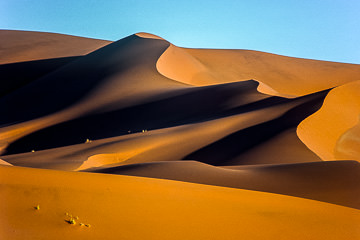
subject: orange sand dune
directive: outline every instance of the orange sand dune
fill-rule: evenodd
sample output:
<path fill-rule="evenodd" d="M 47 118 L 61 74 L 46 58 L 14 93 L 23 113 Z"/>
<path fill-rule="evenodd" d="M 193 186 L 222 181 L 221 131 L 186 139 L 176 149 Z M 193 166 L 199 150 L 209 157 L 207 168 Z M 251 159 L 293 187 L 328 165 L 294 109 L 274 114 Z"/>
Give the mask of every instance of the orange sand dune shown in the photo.
<path fill-rule="evenodd" d="M 324 104 L 320 110 L 303 121 L 298 127 L 297 131 L 300 138 L 309 148 L 324 160 L 342 160 L 351 159 L 360 161 L 360 139 L 359 130 L 360 100 L 360 81 L 356 81 L 339 87 L 332 90 L 325 99 Z"/>
<path fill-rule="evenodd" d="M 324 162 L 320 160 L 360 160 L 359 87 L 360 65 L 301 59 L 248 50 L 221 50 L 180 48 L 153 34 L 138 33 L 114 42 L 49 33 L 0 30 L 0 238 L 11 239 L 228 239 L 360 239 L 360 169 L 357 161 L 342 161 Z"/>
<path fill-rule="evenodd" d="M 227 82 L 233 82 L 253 79 L 260 82 L 259 91 L 267 94 L 285 97 L 294 97 L 301 96 L 320 91 L 344 84 L 359 79 L 360 71 L 360 65 L 331 62 L 288 57 L 262 52 L 247 50 L 232 50 L 198 49 L 181 48 L 173 45 L 171 45 L 158 60 L 157 65 L 157 69 L 164 75 L 172 79 L 194 85 L 202 85 L 215 84 Z"/>
<path fill-rule="evenodd" d="M 220 145 L 223 138 L 235 133 L 239 134 L 243 131 L 253 126 L 266 122 L 272 124 L 274 120 L 282 122 L 282 127 L 286 127 L 289 123 L 282 121 L 283 114 L 296 106 L 309 102 L 314 99 L 314 95 L 300 99 L 292 100 L 263 109 L 243 113 L 208 121 L 169 128 L 149 131 L 145 133 L 128 134 L 123 136 L 95 141 L 79 145 L 66 147 L 58 149 L 51 149 L 43 151 L 30 152 L 21 154 L 2 156 L 5 160 L 15 165 L 21 166 L 73 170 L 80 170 L 112 164 L 120 165 L 146 162 L 176 160 L 182 159 L 195 152 L 194 158 L 189 158 L 191 159 L 207 161 L 207 159 L 220 164 L 225 164 L 228 159 L 222 156 L 218 157 L 213 153 L 214 159 L 209 157 L 206 150 L 204 156 L 202 149 L 212 144 L 216 144 L 220 139 Z M 230 152 L 238 149 L 237 145 L 229 146 L 233 150 L 225 152 Z M 253 145 L 259 139 L 252 139 Z M 248 136 L 247 142 L 250 142 L 251 136 Z M 276 131 L 281 131 L 282 129 L 274 129 Z M 53 132 L 61 132 L 59 129 Z M 36 137 L 33 141 L 39 141 Z M 45 138 L 47 142 L 52 140 Z M 197 152 L 200 152 L 200 156 L 197 156 Z M 296 110 L 295 114 L 300 114 Z"/>
<path fill-rule="evenodd" d="M 262 164 L 273 163 L 271 164 L 290 163 L 313 162 L 322 161 L 319 157 L 305 146 L 298 137 L 296 133 L 296 126 L 295 128 L 291 128 L 280 133 L 266 141 L 248 150 L 238 156 L 231 161 L 226 164 L 231 165 L 244 165 L 248 164 L 252 165 L 257 164 Z"/>
<path fill-rule="evenodd" d="M 26 31 L 8 30 L 0 30 L 0 64 L 20 62 L 44 59 L 56 58 L 73 56 L 84 55 L 89 53 L 112 42 L 109 41 L 101 40 L 67 35 L 51 33 Z"/>
<path fill-rule="evenodd" d="M 244 166 L 216 167 L 193 161 L 169 161 L 165 162 L 158 162 L 128 165 L 117 167 L 104 168 L 87 170 L 92 172 L 118 174 L 124 175 L 148 177 L 174 180 L 220 186 L 276 193 L 318 200 L 355 208 L 360 209 L 360 165 L 357 161 L 323 162 L 319 162 L 275 165 L 271 164 L 254 166 Z"/>
<path fill-rule="evenodd" d="M 0 207 L 1 216 L 0 233 L 5 239 L 40 239 L 116 239 L 189 239 L 236 239 L 240 237 L 247 239 L 337 239 L 358 239 L 359 233 L 360 211 L 346 207 L 305 199 L 259 192 L 155 179 L 125 176 L 118 176 L 88 173 L 80 173 L 0 166 L 0 174 L 2 181 L 0 198 L 2 203 Z M 70 224 L 65 221 L 70 219 L 69 215 L 74 216 L 75 224 Z M 80 226 L 80 223 L 89 224 L 90 227 Z M 33 207 L 39 206 L 38 211 Z"/>
<path fill-rule="evenodd" d="M 0 99 L 0 108 L 4 110 L 5 117 L 0 120 L 0 124 L 11 125 L 0 130 L 0 150 L 15 140 L 40 129 L 98 111 L 104 111 L 108 109 L 119 108 L 145 101 L 149 98 L 162 98 L 161 94 L 167 91 L 181 89 L 187 86 L 166 78 L 161 75 L 156 71 L 155 62 L 168 45 L 165 41 L 149 39 L 143 39 L 136 36 L 132 36 L 108 45 L 51 73 Z"/>

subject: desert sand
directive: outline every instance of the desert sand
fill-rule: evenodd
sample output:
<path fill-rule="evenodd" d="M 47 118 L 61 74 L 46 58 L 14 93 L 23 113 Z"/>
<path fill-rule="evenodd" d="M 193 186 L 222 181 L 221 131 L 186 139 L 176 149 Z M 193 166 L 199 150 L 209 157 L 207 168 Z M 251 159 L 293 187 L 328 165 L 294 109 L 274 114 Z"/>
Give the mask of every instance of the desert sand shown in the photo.
<path fill-rule="evenodd" d="M 138 33 L 113 42 L 52 33 L 0 30 L 0 110 L 0 236 L 7 239 L 240 239 L 360 239 L 360 101 L 360 65 L 296 58 L 249 50 L 193 49 L 178 47 L 158 36 L 148 33 Z"/>

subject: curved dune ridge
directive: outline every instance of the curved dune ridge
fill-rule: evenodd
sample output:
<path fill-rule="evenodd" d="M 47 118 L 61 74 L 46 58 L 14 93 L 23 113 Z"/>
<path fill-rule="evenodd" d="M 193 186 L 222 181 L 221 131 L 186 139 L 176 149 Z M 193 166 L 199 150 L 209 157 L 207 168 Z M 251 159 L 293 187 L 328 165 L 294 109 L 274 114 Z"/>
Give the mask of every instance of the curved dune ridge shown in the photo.
<path fill-rule="evenodd" d="M 6 148 L 8 144 L 35 131 L 91 113 L 100 109 L 124 107 L 142 102 L 151 96 L 155 98 L 165 91 L 173 90 L 186 87 L 182 84 L 165 78 L 158 74 L 154 66 L 157 59 L 168 45 L 167 43 L 153 40 L 143 40 L 134 35 L 108 45 L 60 68 L 9 94 L 0 100 L 0 108 L 5 110 L 5 118 L 1 119 L 0 124 L 9 125 L 1 129 L 0 150 Z M 134 62 L 127 62 L 130 54 Z M 26 98 L 26 102 L 18 101 Z M 32 99 L 31 96 L 39 96 Z M 137 56 L 132 54 L 138 52 Z M 152 79 L 151 84 L 148 79 Z"/>
<path fill-rule="evenodd" d="M 309 148 L 324 160 L 342 160 L 351 159 L 360 161 L 360 152 L 359 148 L 360 144 L 359 131 L 360 99 L 360 81 L 356 81 L 336 88 L 331 91 L 326 98 L 322 107 L 320 110 L 303 121 L 298 127 L 297 131 L 300 138 Z"/>
<path fill-rule="evenodd" d="M 262 93 L 289 98 L 301 96 L 331 88 L 359 79 L 360 71 L 360 66 L 356 64 L 348 64 L 305 59 L 289 57 L 262 52 L 247 50 L 197 49 L 182 48 L 172 45 L 162 54 L 157 63 L 157 69 L 164 75 L 172 79 L 194 85 L 202 85 L 215 84 L 253 79 L 260 83 L 258 90 Z"/>
<path fill-rule="evenodd" d="M 217 167 L 194 161 L 167 161 L 165 162 L 157 162 L 126 165 L 117 167 L 103 167 L 99 169 L 90 169 L 89 171 L 101 173 L 106 173 L 166 179 L 220 186 L 261 191 L 276 193 L 312 199 L 323 201 L 360 209 L 360 163 L 353 161 L 318 162 L 291 164 L 274 164 L 242 166 Z"/>
<path fill-rule="evenodd" d="M 360 164 L 360 100 L 360 65 L 302 59 L 249 50 L 225 50 L 180 48 L 156 35 L 140 32 L 114 42 L 50 33 L 0 30 L 0 207 L 0 236 L 6 239 L 237 239 L 360 239 Z"/>

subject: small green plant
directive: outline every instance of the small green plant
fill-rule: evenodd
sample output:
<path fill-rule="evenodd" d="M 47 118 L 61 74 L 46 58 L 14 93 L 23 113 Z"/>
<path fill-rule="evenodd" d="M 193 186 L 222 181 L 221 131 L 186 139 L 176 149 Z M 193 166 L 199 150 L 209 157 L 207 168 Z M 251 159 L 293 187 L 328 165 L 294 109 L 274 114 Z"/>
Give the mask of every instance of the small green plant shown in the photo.
<path fill-rule="evenodd" d="M 79 217 L 78 216 L 74 216 L 71 214 L 67 212 L 66 211 L 65 215 L 68 216 L 69 219 L 65 219 L 65 223 L 66 221 L 67 223 L 72 225 L 76 225 L 78 220 L 79 220 Z M 82 223 L 84 222 L 79 222 L 78 225 L 82 227 L 84 226 L 90 228 L 91 226 L 90 224 Z"/>
<path fill-rule="evenodd" d="M 69 220 L 65 220 L 66 222 L 70 224 L 75 225 L 76 223 L 75 219 L 71 217 Z"/>

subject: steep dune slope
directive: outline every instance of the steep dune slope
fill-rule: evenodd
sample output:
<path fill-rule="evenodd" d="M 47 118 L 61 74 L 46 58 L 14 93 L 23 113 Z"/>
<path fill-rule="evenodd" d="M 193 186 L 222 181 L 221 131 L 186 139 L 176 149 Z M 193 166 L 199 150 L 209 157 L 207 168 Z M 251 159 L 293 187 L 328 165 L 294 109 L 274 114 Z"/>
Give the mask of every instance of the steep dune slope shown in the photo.
<path fill-rule="evenodd" d="M 356 81 L 339 87 L 332 90 L 327 96 L 321 109 L 303 121 L 298 127 L 297 131 L 300 138 L 309 148 L 324 160 L 342 160 L 351 159 L 360 161 L 360 139 L 358 127 L 359 126 L 360 106 L 360 81 Z"/>
<path fill-rule="evenodd" d="M 267 155 L 272 155 L 281 154 L 282 149 L 277 149 L 275 148 L 269 151 L 261 153 L 253 162 L 246 157 L 246 152 L 254 150 L 261 144 L 263 144 L 275 138 L 280 134 L 291 129 L 295 132 L 295 127 L 306 117 L 318 110 L 326 92 L 320 92 L 315 94 L 295 99 L 297 101 L 301 101 L 301 104 L 296 105 L 280 116 L 270 121 L 265 122 L 246 128 L 227 136 L 222 139 L 192 153 L 184 158 L 203 162 L 214 165 L 227 165 L 273 163 L 289 163 L 289 161 L 294 162 L 291 158 L 283 158 L 277 159 Z M 283 148 L 287 148 L 300 143 L 296 142 L 288 142 Z M 308 162 L 314 159 L 313 155 L 306 154 L 310 159 L 302 159 L 301 162 Z M 302 147 L 295 147 L 301 151 Z M 277 154 L 275 150 L 281 150 Z M 293 154 L 297 154 L 295 151 Z"/>
<path fill-rule="evenodd" d="M 182 89 L 185 85 L 166 78 L 157 72 L 155 66 L 156 61 L 169 44 L 165 41 L 149 39 L 143 39 L 136 36 L 131 36 L 111 44 L 66 65 L 51 73 L 0 99 L 0 107 L 3 113 L 0 124 L 7 126 L 1 129 L 1 148 L 5 148 L 11 142 L 30 133 L 46 127 L 98 111 L 105 111 L 109 109 L 124 107 L 146 101 L 149 97 L 161 98 L 161 92 Z"/>

